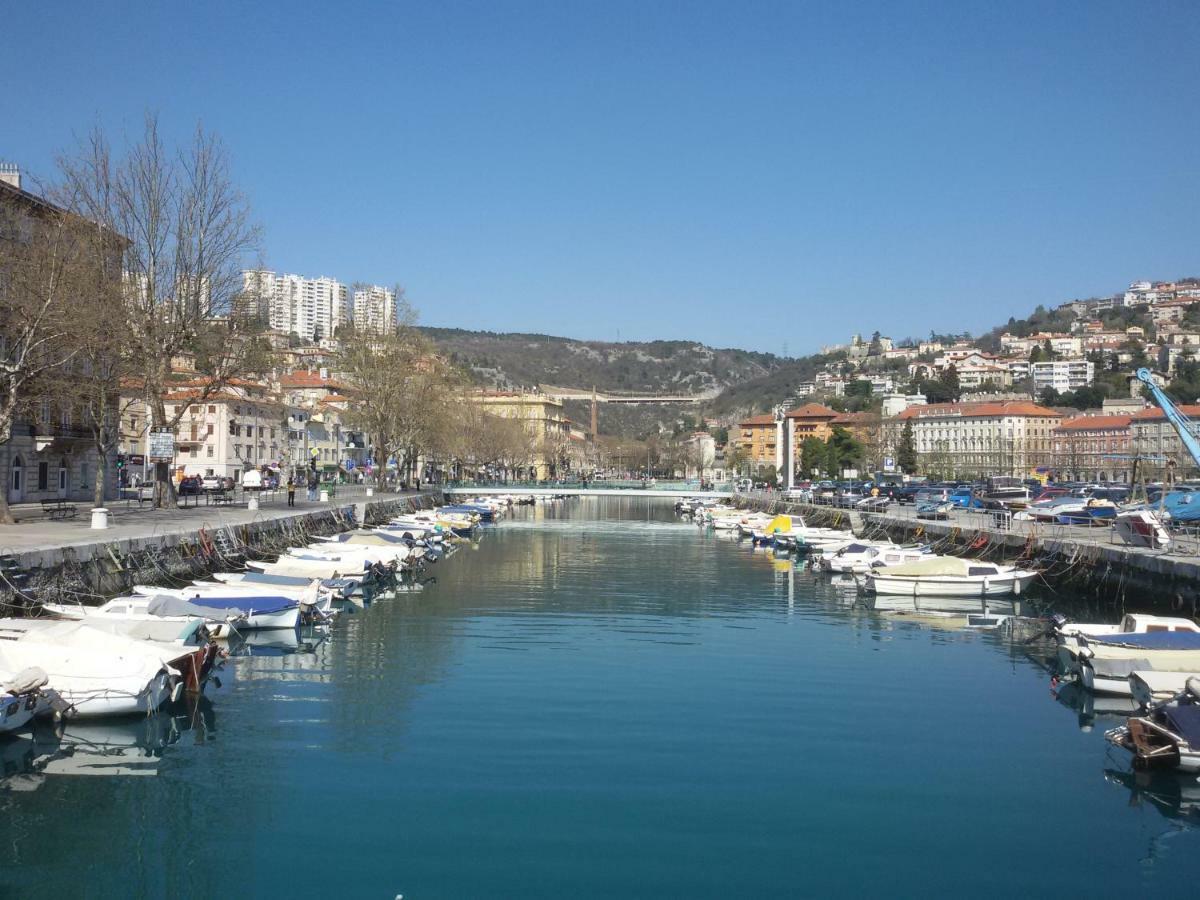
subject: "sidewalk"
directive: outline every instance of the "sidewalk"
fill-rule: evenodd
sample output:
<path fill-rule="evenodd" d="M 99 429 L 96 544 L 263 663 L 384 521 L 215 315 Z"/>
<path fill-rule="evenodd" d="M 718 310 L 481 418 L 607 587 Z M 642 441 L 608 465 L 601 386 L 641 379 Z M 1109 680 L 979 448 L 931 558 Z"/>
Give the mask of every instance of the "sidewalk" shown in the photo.
<path fill-rule="evenodd" d="M 428 495 L 431 491 L 383 492 L 367 498 L 365 486 L 339 486 L 335 497 L 326 502 L 308 501 L 304 492 L 298 492 L 295 507 L 287 507 L 285 491 L 261 498 L 259 510 L 250 510 L 239 494 L 239 502 L 226 505 L 204 505 L 167 509 L 128 507 L 122 502 L 109 506 L 109 528 L 95 531 L 90 528 L 90 505 L 78 502 L 78 515 L 74 519 L 50 520 L 42 516 L 40 505 L 35 505 L 37 514 L 29 518 L 21 517 L 16 525 L 0 525 L 0 556 L 56 551 L 66 547 L 75 548 L 81 557 L 90 557 L 92 553 L 80 549 L 122 542 L 141 541 L 161 536 L 191 534 L 202 528 L 212 530 L 224 527 L 308 515 L 370 502 L 388 502 Z M 27 512 L 31 507 L 17 506 L 17 510 Z"/>

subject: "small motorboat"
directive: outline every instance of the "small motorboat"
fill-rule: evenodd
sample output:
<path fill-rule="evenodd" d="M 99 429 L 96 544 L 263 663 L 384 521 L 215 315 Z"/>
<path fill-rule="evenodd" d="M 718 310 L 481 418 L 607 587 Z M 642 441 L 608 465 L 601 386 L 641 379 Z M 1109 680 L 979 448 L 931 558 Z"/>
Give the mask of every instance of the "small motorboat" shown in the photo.
<path fill-rule="evenodd" d="M 1055 623 L 1055 635 L 1058 646 L 1057 653 L 1060 674 L 1065 676 L 1078 674 L 1078 657 L 1081 635 L 1105 636 L 1183 631 L 1200 632 L 1200 626 L 1189 619 L 1130 613 L 1122 617 L 1120 622 L 1115 624 L 1101 623 L 1070 623 L 1060 618 Z"/>
<path fill-rule="evenodd" d="M 1136 768 L 1168 768 L 1191 773 L 1200 772 L 1200 676 L 1193 676 L 1186 681 L 1184 689 L 1172 698 L 1150 706 L 1143 715 L 1129 718 L 1126 725 L 1106 731 L 1105 736 L 1108 742 L 1132 752 Z"/>
<path fill-rule="evenodd" d="M 873 568 L 863 577 L 865 590 L 871 593 L 918 597 L 927 596 L 996 596 L 1019 595 L 1038 576 L 1036 571 L 1020 569 L 1014 566 L 962 559 L 957 557 L 942 556 L 898 565 Z"/>
<path fill-rule="evenodd" d="M 1200 672 L 1200 633 L 1192 631 L 1159 631 L 1147 633 L 1119 633 L 1108 635 L 1078 635 L 1079 648 L 1076 654 L 1080 682 L 1086 689 L 1099 693 L 1131 695 L 1129 676 L 1136 671 Z"/>
<path fill-rule="evenodd" d="M 891 566 L 931 558 L 929 546 L 920 545 L 904 547 L 890 543 L 876 543 L 855 541 L 831 553 L 822 553 L 818 566 L 824 571 L 844 573 L 864 573 L 874 566 Z"/>
<path fill-rule="evenodd" d="M 107 633 L 81 622 L 0 619 L 0 672 L 15 673 L 33 667 L 44 669 L 53 688 L 79 717 L 146 714 L 157 710 L 173 693 L 173 684 L 182 692 L 182 682 L 174 679 L 167 659 L 172 653 L 144 642 Z M 19 624 L 41 621 L 54 627 L 24 628 Z"/>
<path fill-rule="evenodd" d="M 79 604 L 64 604 L 44 603 L 42 609 L 56 618 L 80 621 L 95 624 L 107 621 L 134 622 L 171 622 L 181 629 L 196 617 L 189 615 L 166 616 L 152 614 L 148 609 L 149 597 L 147 593 L 139 593 L 134 595 L 117 597 L 99 606 L 86 606 Z M 203 620 L 212 638 L 224 640 L 244 622 L 244 616 L 232 615 L 224 619 L 208 618 Z M 144 587 L 143 591 L 154 592 L 156 588 Z"/>
<path fill-rule="evenodd" d="M 236 617 L 241 620 L 238 630 L 297 628 L 302 605 L 297 598 L 264 590 L 259 594 L 232 591 L 225 593 L 199 591 L 193 588 L 187 589 L 141 588 L 149 598 L 147 609 L 152 615 L 187 616 L 205 619 L 225 616 Z"/>

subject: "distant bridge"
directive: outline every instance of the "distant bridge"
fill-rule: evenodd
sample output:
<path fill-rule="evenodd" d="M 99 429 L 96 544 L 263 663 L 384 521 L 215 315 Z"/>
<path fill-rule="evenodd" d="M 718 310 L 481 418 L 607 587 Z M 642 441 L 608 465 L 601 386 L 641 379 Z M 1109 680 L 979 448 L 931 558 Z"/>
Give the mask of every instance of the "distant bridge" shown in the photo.
<path fill-rule="evenodd" d="M 642 404 L 673 404 L 678 403 L 693 404 L 706 402 L 715 398 L 720 392 L 721 388 L 714 388 L 698 394 L 627 392 L 602 391 L 588 389 L 538 385 L 539 392 L 554 399 L 561 400 L 594 401 L 598 403 Z"/>

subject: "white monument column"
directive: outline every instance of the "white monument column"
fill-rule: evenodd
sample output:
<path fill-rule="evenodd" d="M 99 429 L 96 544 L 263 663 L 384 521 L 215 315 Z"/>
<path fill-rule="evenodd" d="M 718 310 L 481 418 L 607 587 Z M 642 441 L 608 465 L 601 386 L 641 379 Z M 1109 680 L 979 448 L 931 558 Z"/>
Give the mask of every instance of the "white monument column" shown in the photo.
<path fill-rule="evenodd" d="M 774 408 L 774 412 L 776 432 L 776 460 L 775 465 L 777 473 L 777 477 L 784 478 L 784 468 L 785 426 L 785 408 L 781 405 Z"/>
<path fill-rule="evenodd" d="M 785 429 L 787 437 L 786 462 L 786 480 L 785 482 L 787 490 L 792 490 L 794 486 L 795 452 L 794 438 L 795 420 L 791 418 L 786 418 L 786 427 Z"/>

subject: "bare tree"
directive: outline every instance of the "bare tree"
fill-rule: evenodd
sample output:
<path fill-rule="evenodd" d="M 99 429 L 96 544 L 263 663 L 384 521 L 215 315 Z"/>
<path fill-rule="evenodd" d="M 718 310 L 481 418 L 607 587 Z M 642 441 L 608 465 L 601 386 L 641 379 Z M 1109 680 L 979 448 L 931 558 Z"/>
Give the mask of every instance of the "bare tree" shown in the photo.
<path fill-rule="evenodd" d="M 268 364 L 254 302 L 246 305 L 240 269 L 258 246 L 259 232 L 251 222 L 248 204 L 231 181 L 228 158 L 218 138 L 198 127 L 189 145 L 177 151 L 169 150 L 160 134 L 156 117 L 149 114 L 141 140 L 120 159 L 114 159 L 107 138 L 97 129 L 74 155 L 59 159 L 62 183 L 59 195 L 67 208 L 125 238 L 122 256 L 124 287 L 118 312 L 127 340 L 127 352 L 155 428 L 175 430 L 188 407 L 184 404 L 169 412 L 164 397 L 179 380 L 186 380 L 199 404 L 221 391 L 232 379 L 246 376 Z M 159 468 L 156 505 L 167 505 L 172 490 L 163 466 Z M 176 370 L 181 360 L 188 360 L 194 371 L 184 378 Z"/>
<path fill-rule="evenodd" d="M 432 344 L 414 326 L 415 314 L 404 298 L 403 288 L 397 287 L 398 323 L 390 332 L 357 334 L 353 340 L 344 341 L 338 360 L 338 368 L 354 399 L 349 415 L 351 421 L 370 435 L 377 464 L 377 481 L 383 486 L 388 460 L 396 459 L 398 477 L 407 477 L 423 450 L 443 442 L 441 417 L 452 402 L 459 383 L 457 373 L 437 355 Z"/>

